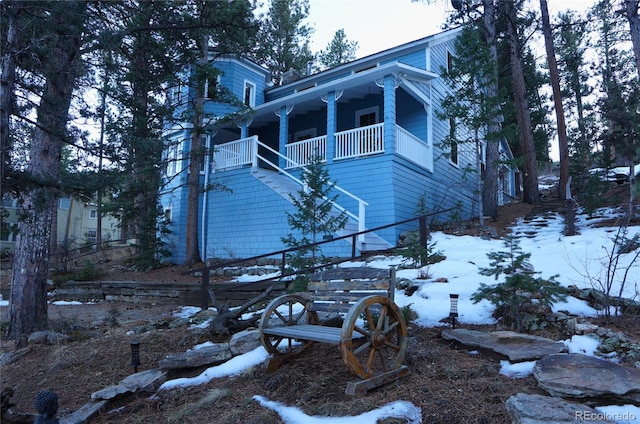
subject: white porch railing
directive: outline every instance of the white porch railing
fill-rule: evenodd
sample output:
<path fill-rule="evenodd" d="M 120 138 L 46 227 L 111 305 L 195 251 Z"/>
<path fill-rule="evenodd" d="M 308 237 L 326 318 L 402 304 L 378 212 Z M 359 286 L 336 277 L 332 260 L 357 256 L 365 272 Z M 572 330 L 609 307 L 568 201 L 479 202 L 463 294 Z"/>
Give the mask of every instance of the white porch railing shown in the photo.
<path fill-rule="evenodd" d="M 286 168 L 289 169 L 309 164 L 314 156 L 319 156 L 326 162 L 327 135 L 317 137 L 292 143 L 286 145 Z"/>
<path fill-rule="evenodd" d="M 254 141 L 258 140 L 258 136 L 253 136 L 247 138 L 236 140 L 234 141 L 213 146 L 214 150 L 213 159 L 213 171 L 216 172 L 232 169 L 247 165 L 252 164 L 256 152 L 254 149 L 256 145 Z"/>
<path fill-rule="evenodd" d="M 384 153 L 383 123 L 379 123 L 371 126 L 362 127 L 340 132 L 335 134 L 335 160 L 350 158 L 380 153 Z"/>
<path fill-rule="evenodd" d="M 341 132 L 335 134 L 336 142 L 335 160 L 384 153 L 383 123 Z M 257 135 L 250 137 L 214 146 L 214 171 L 218 172 L 248 165 L 252 163 L 257 153 L 254 141 L 258 141 Z M 284 155 L 274 151 L 278 155 L 285 159 L 285 169 L 290 169 L 308 165 L 315 154 L 319 155 L 323 160 L 327 161 L 327 137 L 324 135 L 310 139 L 288 144 Z M 429 161 L 429 146 L 421 140 L 403 128 L 396 125 L 396 153 L 424 167 Z"/>
<path fill-rule="evenodd" d="M 402 127 L 396 125 L 396 153 L 417 164 L 423 166 L 427 166 L 429 159 L 429 149 L 428 145 Z"/>

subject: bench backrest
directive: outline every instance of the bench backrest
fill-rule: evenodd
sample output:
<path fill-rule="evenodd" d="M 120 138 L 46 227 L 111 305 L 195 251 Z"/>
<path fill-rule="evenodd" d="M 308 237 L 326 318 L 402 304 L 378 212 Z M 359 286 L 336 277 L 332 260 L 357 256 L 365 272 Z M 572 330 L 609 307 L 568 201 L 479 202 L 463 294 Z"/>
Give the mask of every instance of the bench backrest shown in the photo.
<path fill-rule="evenodd" d="M 364 297 L 372 295 L 381 295 L 394 300 L 395 286 L 395 268 L 381 269 L 362 267 L 339 268 L 322 271 L 311 275 L 308 287 L 309 304 L 306 309 L 317 311 L 347 313 L 354 303 Z"/>

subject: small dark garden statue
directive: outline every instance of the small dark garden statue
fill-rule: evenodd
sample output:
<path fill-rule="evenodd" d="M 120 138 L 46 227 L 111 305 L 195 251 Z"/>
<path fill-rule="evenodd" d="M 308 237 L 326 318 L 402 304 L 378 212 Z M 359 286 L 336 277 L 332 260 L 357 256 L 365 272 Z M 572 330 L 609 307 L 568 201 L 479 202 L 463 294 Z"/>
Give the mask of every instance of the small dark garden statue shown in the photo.
<path fill-rule="evenodd" d="M 37 418 L 35 419 L 34 424 L 59 424 L 59 420 L 56 416 L 59 407 L 58 396 L 54 391 L 44 390 L 37 394 L 35 402 L 35 408 L 39 414 Z"/>

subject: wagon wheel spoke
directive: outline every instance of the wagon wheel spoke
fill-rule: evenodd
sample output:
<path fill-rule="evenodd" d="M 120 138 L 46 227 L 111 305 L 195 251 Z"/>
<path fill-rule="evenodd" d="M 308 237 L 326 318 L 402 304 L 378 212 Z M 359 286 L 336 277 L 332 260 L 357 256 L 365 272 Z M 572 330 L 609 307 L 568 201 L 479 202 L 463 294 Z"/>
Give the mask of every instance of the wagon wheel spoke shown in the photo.
<path fill-rule="evenodd" d="M 287 320 L 279 311 L 275 310 L 272 312 L 284 323 L 288 322 L 287 321 Z"/>
<path fill-rule="evenodd" d="M 365 308 L 366 322 L 367 322 L 370 329 L 370 330 L 374 330 L 375 328 L 373 316 L 369 307 Z"/>
<path fill-rule="evenodd" d="M 370 336 L 371 332 L 359 326 L 355 326 L 354 328 L 354 332 L 355 331 L 366 337 Z"/>
<path fill-rule="evenodd" d="M 378 350 L 374 348 L 369 351 L 368 359 L 367 357 L 367 359 L 365 371 L 367 372 L 371 372 L 372 368 L 373 370 L 374 361 L 377 351 Z"/>
<path fill-rule="evenodd" d="M 389 370 L 390 369 L 388 365 L 387 358 L 383 355 L 383 351 L 382 349 L 378 349 L 377 352 L 378 355 L 382 365 L 382 369 L 385 371 Z"/>
<path fill-rule="evenodd" d="M 389 333 L 399 326 L 400 324 L 397 320 L 389 325 L 386 326 L 383 332 L 385 335 Z"/>
<path fill-rule="evenodd" d="M 293 318 L 292 321 L 293 323 L 298 324 L 298 323 L 303 316 L 304 316 L 306 311 L 304 310 L 297 314 L 297 317 Z"/>
<path fill-rule="evenodd" d="M 407 343 L 407 335 L 406 324 L 400 310 L 389 298 L 382 296 L 370 296 L 360 300 L 354 304 L 345 319 L 342 330 L 343 342 L 341 346 L 344 361 L 351 371 L 362 378 L 368 378 L 400 367 L 403 361 Z M 361 319 L 365 320 L 365 325 L 361 324 Z"/>
<path fill-rule="evenodd" d="M 381 311 L 380 315 L 376 324 L 376 330 L 381 330 L 384 323 L 385 323 L 386 319 L 387 312 L 388 308 L 387 307 L 383 307 Z"/>
<path fill-rule="evenodd" d="M 269 329 L 296 324 L 303 320 L 310 324 L 318 324 L 317 314 L 306 310 L 306 300 L 302 297 L 298 295 L 286 295 L 273 300 L 264 311 L 260 321 L 260 340 L 264 348 L 272 355 L 279 356 L 298 355 L 314 343 L 307 341 L 298 341 L 294 338 L 278 335 L 268 334 Z M 296 313 L 297 308 L 301 308 L 301 312 Z"/>
<path fill-rule="evenodd" d="M 384 347 L 385 346 L 391 349 L 398 351 L 401 349 L 401 346 L 397 344 L 392 343 L 388 341 L 385 341 Z"/>
<path fill-rule="evenodd" d="M 367 342 L 363 344 L 356 349 L 354 350 L 354 354 L 358 355 L 360 353 L 365 350 L 370 348 L 371 344 L 370 342 Z"/>

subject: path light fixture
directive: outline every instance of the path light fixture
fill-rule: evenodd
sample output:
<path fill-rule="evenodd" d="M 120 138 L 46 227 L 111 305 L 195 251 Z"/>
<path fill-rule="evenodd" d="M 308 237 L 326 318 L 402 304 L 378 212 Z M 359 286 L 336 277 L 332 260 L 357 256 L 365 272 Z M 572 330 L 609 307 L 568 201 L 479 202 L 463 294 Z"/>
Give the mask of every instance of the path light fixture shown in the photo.
<path fill-rule="evenodd" d="M 131 347 L 131 364 L 134 368 L 134 372 L 137 373 L 138 371 L 138 366 L 141 364 L 140 359 L 140 342 L 135 341 L 130 343 Z"/>
<path fill-rule="evenodd" d="M 451 294 L 449 295 L 450 299 L 450 310 L 449 317 L 451 318 L 452 326 L 455 330 L 456 324 L 456 319 L 459 315 L 458 314 L 458 303 L 459 295 L 457 294 Z"/>

